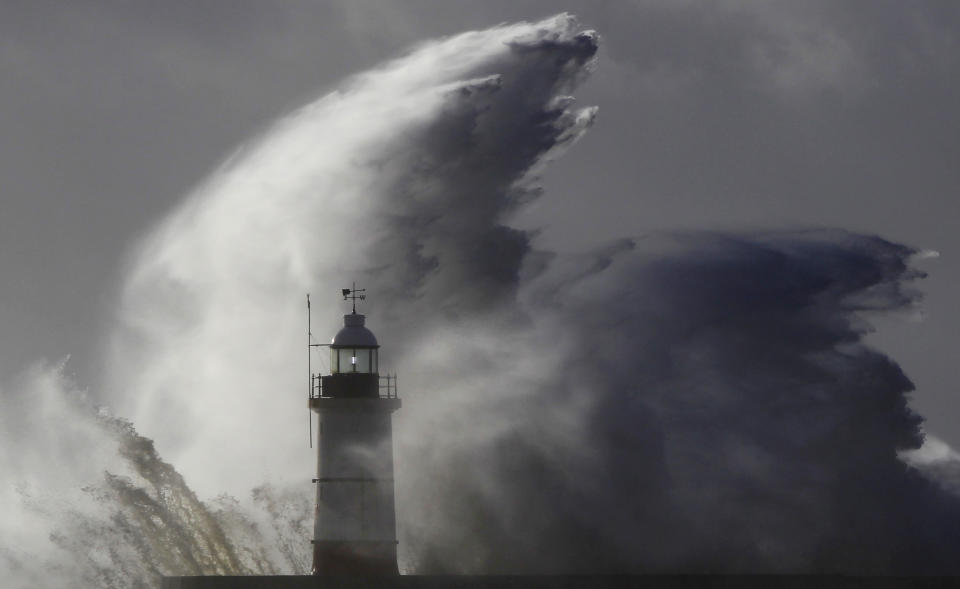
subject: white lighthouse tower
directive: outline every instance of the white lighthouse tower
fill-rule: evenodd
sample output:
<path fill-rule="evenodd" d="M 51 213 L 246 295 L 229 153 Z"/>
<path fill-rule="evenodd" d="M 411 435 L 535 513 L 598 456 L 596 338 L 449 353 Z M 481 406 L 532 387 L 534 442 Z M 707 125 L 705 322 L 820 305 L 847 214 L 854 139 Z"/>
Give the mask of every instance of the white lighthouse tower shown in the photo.
<path fill-rule="evenodd" d="M 353 313 L 344 316 L 344 326 L 334 337 L 330 346 L 330 375 L 311 375 L 309 408 L 318 415 L 317 434 L 318 462 L 316 483 L 316 512 L 313 542 L 313 573 L 317 575 L 397 575 L 397 541 L 395 517 L 392 430 L 392 415 L 401 405 L 391 378 L 379 376 L 379 346 L 375 336 L 365 325 L 365 316 L 356 313 L 356 300 L 364 298 L 363 289 L 343 289 L 344 298 L 353 301 Z"/>

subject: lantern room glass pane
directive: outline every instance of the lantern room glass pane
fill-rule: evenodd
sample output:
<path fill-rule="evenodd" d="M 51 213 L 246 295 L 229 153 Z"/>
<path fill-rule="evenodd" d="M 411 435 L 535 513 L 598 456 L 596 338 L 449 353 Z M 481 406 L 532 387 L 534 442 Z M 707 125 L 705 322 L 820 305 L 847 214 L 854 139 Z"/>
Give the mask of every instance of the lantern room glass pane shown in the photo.
<path fill-rule="evenodd" d="M 362 373 L 370 373 L 370 355 L 371 349 L 356 349 L 351 359 L 354 371 Z"/>
<path fill-rule="evenodd" d="M 354 371 L 354 367 L 352 362 L 353 354 L 353 349 L 338 349 L 338 372 L 342 373 L 346 373 Z"/>
<path fill-rule="evenodd" d="M 377 349 L 373 348 L 345 348 L 341 349 L 331 349 L 330 369 L 331 374 L 346 373 L 377 373 L 378 367 L 378 356 Z"/>

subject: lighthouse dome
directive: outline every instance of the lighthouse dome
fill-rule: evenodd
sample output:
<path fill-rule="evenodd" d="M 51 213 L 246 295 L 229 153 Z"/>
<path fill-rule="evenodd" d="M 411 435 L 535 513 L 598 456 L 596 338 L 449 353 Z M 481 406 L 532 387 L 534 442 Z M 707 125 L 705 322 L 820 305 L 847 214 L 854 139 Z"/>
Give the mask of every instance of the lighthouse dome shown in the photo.
<path fill-rule="evenodd" d="M 372 332 L 365 327 L 365 315 L 353 313 L 344 316 L 344 326 L 335 336 L 332 341 L 332 346 L 337 347 L 367 347 L 374 348 L 379 347 L 376 338 Z"/>

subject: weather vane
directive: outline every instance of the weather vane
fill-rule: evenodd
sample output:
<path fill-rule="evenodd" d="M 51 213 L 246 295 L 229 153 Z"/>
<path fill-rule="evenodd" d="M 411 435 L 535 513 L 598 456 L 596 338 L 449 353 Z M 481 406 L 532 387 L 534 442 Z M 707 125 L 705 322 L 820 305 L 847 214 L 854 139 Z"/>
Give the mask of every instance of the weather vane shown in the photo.
<path fill-rule="evenodd" d="M 357 289 L 354 281 L 351 289 L 342 289 L 342 293 L 344 300 L 352 300 L 353 312 L 356 315 L 356 300 L 365 300 L 365 289 Z"/>

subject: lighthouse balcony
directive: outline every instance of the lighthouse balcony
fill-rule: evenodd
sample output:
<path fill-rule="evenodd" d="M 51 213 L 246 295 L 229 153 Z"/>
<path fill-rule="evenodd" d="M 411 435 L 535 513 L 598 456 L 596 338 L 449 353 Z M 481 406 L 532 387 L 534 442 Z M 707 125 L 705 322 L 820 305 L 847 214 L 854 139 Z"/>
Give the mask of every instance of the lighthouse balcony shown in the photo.
<path fill-rule="evenodd" d="M 397 399 L 397 380 L 395 375 L 382 375 L 367 373 L 341 373 L 324 376 L 317 375 L 311 376 L 311 390 L 310 399 L 333 398 L 356 399 Z"/>

